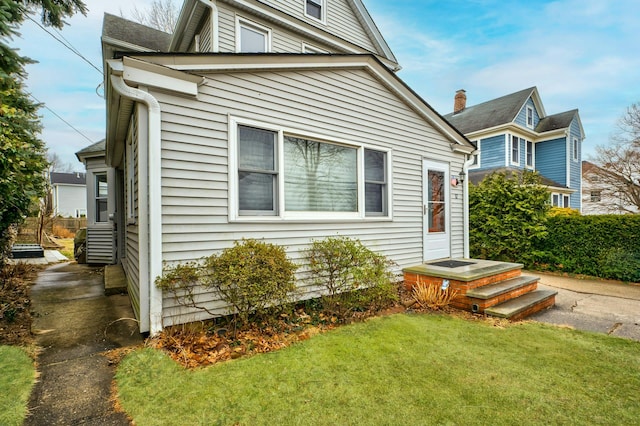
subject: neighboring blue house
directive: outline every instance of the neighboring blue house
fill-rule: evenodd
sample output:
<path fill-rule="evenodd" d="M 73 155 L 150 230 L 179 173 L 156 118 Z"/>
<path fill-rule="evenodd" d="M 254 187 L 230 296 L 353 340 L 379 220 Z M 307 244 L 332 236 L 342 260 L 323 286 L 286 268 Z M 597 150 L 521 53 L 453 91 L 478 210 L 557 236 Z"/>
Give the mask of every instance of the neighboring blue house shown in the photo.
<path fill-rule="evenodd" d="M 566 207 L 581 210 L 581 188 L 582 184 L 581 161 L 581 144 L 585 137 L 579 114 L 577 109 L 552 115 L 547 115 L 536 86 L 470 107 L 466 107 L 466 95 L 463 89 L 455 93 L 454 112 L 444 117 L 470 140 L 477 144 L 478 150 L 469 172 L 470 182 L 477 183 L 492 171 L 501 170 L 521 171 L 527 169 L 539 172 L 551 192 L 550 201 L 553 206 Z"/>

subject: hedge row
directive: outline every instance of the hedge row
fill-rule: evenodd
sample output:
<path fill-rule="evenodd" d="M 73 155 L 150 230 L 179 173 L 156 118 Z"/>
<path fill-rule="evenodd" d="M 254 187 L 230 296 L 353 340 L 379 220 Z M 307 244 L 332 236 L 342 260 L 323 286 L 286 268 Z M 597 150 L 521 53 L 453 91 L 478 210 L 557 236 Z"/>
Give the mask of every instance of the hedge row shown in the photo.
<path fill-rule="evenodd" d="M 532 266 L 538 269 L 560 271 L 635 282 L 640 281 L 640 215 L 600 215 L 596 216 L 561 216 L 549 217 L 547 223 L 548 235 L 536 243 L 539 258 Z"/>

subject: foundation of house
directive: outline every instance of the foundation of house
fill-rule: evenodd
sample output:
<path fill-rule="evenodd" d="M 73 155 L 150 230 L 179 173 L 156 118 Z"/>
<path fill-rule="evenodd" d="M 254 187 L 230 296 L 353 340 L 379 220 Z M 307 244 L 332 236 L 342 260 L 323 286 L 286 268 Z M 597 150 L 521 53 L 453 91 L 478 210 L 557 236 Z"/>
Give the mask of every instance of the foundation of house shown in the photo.
<path fill-rule="evenodd" d="M 403 269 L 405 285 L 409 290 L 418 283 L 441 287 L 446 279 L 450 289 L 457 290 L 457 296 L 450 302 L 454 307 L 476 313 L 482 313 L 515 321 L 520 320 L 539 311 L 554 306 L 557 292 L 537 289 L 538 278 L 521 275 L 522 264 L 474 259 L 440 259 Z"/>

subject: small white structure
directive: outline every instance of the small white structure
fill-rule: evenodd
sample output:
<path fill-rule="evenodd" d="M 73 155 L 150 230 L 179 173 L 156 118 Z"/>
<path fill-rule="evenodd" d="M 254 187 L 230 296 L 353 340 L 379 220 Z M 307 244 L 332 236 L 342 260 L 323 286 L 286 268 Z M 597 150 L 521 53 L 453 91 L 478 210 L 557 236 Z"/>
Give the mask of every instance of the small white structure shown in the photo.
<path fill-rule="evenodd" d="M 54 216 L 70 217 L 75 218 L 85 217 L 87 213 L 86 208 L 86 194 L 85 173 L 76 172 L 72 173 L 51 172 L 49 176 L 51 185 L 51 191 L 53 206 L 53 212 Z"/>

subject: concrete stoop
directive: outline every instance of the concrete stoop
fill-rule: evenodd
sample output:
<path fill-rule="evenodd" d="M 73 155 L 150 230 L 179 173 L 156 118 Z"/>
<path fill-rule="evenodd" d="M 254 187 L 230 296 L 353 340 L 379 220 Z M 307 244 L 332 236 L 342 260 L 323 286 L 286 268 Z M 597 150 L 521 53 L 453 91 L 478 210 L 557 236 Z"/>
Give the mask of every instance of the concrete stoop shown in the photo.
<path fill-rule="evenodd" d="M 447 279 L 449 288 L 457 291 L 457 295 L 452 301 L 451 306 L 476 313 L 482 313 L 515 321 L 519 320 L 554 305 L 557 292 L 549 290 L 537 290 L 537 285 L 539 278 L 520 275 L 523 265 L 515 263 L 499 262 L 475 259 L 462 259 L 458 261 L 445 261 L 439 260 L 403 269 L 405 285 L 410 288 L 419 283 L 436 286 L 442 286 Z"/>

